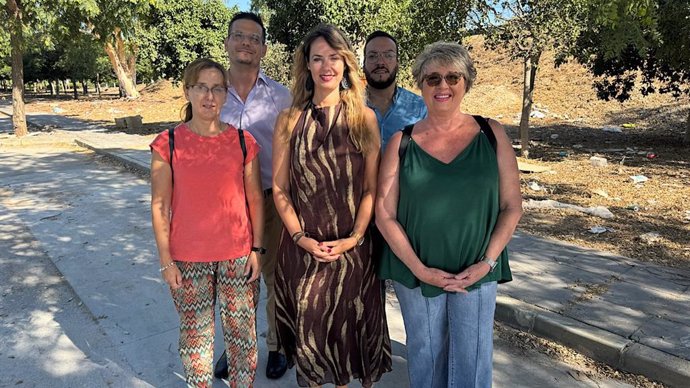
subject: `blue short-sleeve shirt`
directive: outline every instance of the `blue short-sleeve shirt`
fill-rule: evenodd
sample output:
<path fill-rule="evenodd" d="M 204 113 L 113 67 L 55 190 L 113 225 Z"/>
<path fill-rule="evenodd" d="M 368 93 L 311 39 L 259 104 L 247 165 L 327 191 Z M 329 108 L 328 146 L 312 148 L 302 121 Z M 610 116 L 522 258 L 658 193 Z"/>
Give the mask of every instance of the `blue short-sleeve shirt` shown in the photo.
<path fill-rule="evenodd" d="M 388 141 L 393 134 L 402 129 L 407 125 L 415 123 L 426 117 L 427 113 L 426 105 L 421 97 L 403 88 L 398 86 L 395 91 L 392 103 L 386 114 L 382 116 L 380 112 L 371 105 L 368 106 L 375 111 L 381 134 L 381 143 L 383 151 Z"/>

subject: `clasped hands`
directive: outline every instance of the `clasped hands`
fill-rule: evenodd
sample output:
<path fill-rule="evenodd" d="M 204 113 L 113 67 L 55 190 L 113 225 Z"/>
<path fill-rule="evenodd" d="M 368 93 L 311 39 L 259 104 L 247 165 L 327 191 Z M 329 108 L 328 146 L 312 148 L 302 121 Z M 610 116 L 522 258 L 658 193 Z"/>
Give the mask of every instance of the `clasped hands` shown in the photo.
<path fill-rule="evenodd" d="M 474 284 L 486 275 L 490 270 L 489 264 L 479 262 L 468 267 L 458 274 L 454 274 L 438 269 L 424 266 L 415 276 L 422 282 L 439 287 L 448 292 L 456 292 L 467 293 L 466 288 Z"/>
<path fill-rule="evenodd" d="M 357 243 L 357 239 L 353 237 L 342 238 L 334 241 L 324 241 L 320 242 L 310 237 L 303 237 L 298 240 L 298 245 L 312 255 L 316 261 L 323 263 L 329 263 L 338 260 L 341 256 L 344 253 L 355 247 Z"/>

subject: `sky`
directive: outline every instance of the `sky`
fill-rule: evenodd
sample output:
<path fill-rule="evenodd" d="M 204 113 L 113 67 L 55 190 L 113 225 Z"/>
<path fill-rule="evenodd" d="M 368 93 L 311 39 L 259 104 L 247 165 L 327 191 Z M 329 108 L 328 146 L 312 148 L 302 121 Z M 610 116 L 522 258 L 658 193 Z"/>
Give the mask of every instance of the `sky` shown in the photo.
<path fill-rule="evenodd" d="M 250 9 L 250 0 L 223 0 L 226 5 L 226 6 L 231 7 L 235 5 L 237 5 L 241 11 L 249 11 Z"/>

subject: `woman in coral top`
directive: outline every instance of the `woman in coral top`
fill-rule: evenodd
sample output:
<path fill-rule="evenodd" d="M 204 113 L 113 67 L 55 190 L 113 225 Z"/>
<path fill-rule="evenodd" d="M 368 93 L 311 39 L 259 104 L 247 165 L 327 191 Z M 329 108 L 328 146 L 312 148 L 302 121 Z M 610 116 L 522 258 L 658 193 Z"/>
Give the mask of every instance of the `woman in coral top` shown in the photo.
<path fill-rule="evenodd" d="M 161 275 L 169 286 L 180 320 L 179 350 L 186 376 L 187 385 L 191 387 L 212 387 L 212 375 L 215 299 L 218 298 L 232 386 L 247 387 L 253 383 L 257 359 L 256 324 L 255 314 L 259 296 L 260 261 L 258 255 L 265 251 L 262 245 L 263 205 L 258 154 L 259 147 L 252 136 L 220 121 L 220 112 L 227 95 L 227 75 L 222 65 L 207 59 L 198 59 L 185 69 L 183 84 L 186 99 L 185 120 L 172 131 L 162 132 L 151 144 L 152 222 L 159 253 Z"/>

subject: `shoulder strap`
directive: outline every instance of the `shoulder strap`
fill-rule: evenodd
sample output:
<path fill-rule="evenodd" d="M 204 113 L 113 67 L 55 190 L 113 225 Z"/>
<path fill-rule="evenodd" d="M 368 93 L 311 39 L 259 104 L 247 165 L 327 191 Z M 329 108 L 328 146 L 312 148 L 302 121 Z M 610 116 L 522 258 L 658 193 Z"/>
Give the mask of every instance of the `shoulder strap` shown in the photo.
<path fill-rule="evenodd" d="M 414 124 L 406 125 L 402 131 L 402 136 L 400 141 L 398 153 L 399 155 L 399 163 L 402 167 L 408 145 L 411 138 L 411 134 L 414 126 Z"/>
<path fill-rule="evenodd" d="M 495 153 L 497 149 L 497 141 L 494 133 L 487 119 L 479 115 L 472 115 L 476 121 L 480 126 L 480 129 L 485 135 L 488 139 Z"/>
<path fill-rule="evenodd" d="M 247 152 L 244 134 L 244 132 L 243 130 L 238 128 L 238 133 L 240 144 L 242 150 L 243 158 L 243 162 L 246 160 Z"/>
<path fill-rule="evenodd" d="M 168 140 L 169 146 L 169 153 L 170 165 L 173 183 L 174 181 L 173 163 L 174 143 L 174 127 L 168 129 L 169 141 Z"/>

